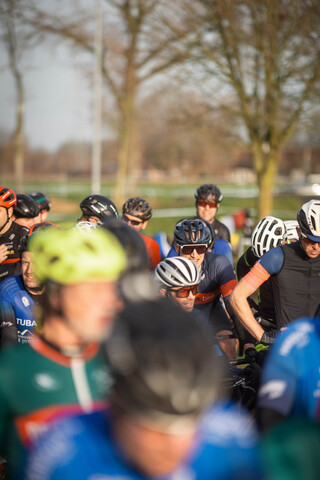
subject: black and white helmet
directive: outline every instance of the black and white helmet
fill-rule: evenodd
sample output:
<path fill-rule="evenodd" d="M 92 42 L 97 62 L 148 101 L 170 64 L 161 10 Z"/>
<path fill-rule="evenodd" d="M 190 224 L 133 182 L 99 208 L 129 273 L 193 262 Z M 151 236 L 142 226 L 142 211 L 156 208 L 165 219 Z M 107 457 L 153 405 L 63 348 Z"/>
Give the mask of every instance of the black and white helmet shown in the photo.
<path fill-rule="evenodd" d="M 167 258 L 160 262 L 157 266 L 155 272 L 156 279 L 163 285 L 170 287 L 187 287 L 197 285 L 200 283 L 200 273 L 197 266 L 193 261 L 183 257 L 175 257 Z"/>
<path fill-rule="evenodd" d="M 252 248 L 255 255 L 260 258 L 261 256 L 272 248 L 282 245 L 286 239 L 286 228 L 284 223 L 281 219 L 271 216 L 266 216 L 258 223 L 252 234 L 251 241 Z"/>
<path fill-rule="evenodd" d="M 98 217 L 101 221 L 110 216 L 118 217 L 118 212 L 116 207 L 114 203 L 108 198 L 104 196 L 96 194 L 92 194 L 87 197 L 80 202 L 80 207 L 85 217 L 89 217 L 93 216 Z"/>
<path fill-rule="evenodd" d="M 299 237 L 297 231 L 297 227 L 299 227 L 299 225 L 297 221 L 295 220 L 285 220 L 284 223 L 286 227 L 287 239 L 290 241 L 298 241 L 299 239 Z"/>
<path fill-rule="evenodd" d="M 308 237 L 311 240 L 315 242 L 320 242 L 320 200 L 311 200 L 302 206 L 298 212 L 297 216 L 297 220 L 302 233 Z"/>

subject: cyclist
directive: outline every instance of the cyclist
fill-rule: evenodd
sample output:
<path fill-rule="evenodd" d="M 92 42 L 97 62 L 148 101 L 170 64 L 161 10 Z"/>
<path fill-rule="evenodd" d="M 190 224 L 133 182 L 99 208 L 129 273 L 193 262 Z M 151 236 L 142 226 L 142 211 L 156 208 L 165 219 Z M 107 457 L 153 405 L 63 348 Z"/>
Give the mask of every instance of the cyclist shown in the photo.
<path fill-rule="evenodd" d="M 114 203 L 108 198 L 104 196 L 96 194 L 92 194 L 83 199 L 80 203 L 80 209 L 82 210 L 82 214 L 77 222 L 88 221 L 92 223 L 101 224 L 105 218 L 112 216 L 118 217 L 118 212 L 116 207 Z"/>
<path fill-rule="evenodd" d="M 45 194 L 41 192 L 33 192 L 28 195 L 35 200 L 39 207 L 40 212 L 39 215 L 38 222 L 40 223 L 46 221 L 48 217 L 50 209 L 51 209 L 51 202 L 48 196 Z"/>
<path fill-rule="evenodd" d="M 195 195 L 197 213 L 197 217 L 203 220 L 207 221 L 213 225 L 215 231 L 216 237 L 222 239 L 226 241 L 230 244 L 231 241 L 229 229 L 221 222 L 216 218 L 216 215 L 222 200 L 223 196 L 220 190 L 216 185 L 210 184 L 204 184 L 197 188 Z"/>
<path fill-rule="evenodd" d="M 149 203 L 145 199 L 138 197 L 129 198 L 122 206 L 122 220 L 135 230 L 139 232 L 145 243 L 148 255 L 150 269 L 154 269 L 161 259 L 159 244 L 153 239 L 143 234 L 142 231 L 147 227 L 148 223 L 152 216 L 152 208 Z"/>
<path fill-rule="evenodd" d="M 274 299 L 276 328 L 279 330 L 295 319 L 305 316 L 314 316 L 320 302 L 320 200 L 311 200 L 301 206 L 297 216 L 299 241 L 274 248 L 265 253 L 247 275 L 243 277 L 231 294 L 231 303 L 246 329 L 259 341 L 266 343 L 273 343 L 277 330 L 266 332 L 256 321 L 246 299 L 255 292 L 270 277 Z"/>
<path fill-rule="evenodd" d="M 216 335 L 232 335 L 232 324 L 228 315 L 221 301 L 223 299 L 227 308 L 229 313 L 234 318 L 233 312 L 229 307 L 229 297 L 237 282 L 235 276 L 232 266 L 225 256 L 208 252 L 208 247 L 212 237 L 210 229 L 205 222 L 199 219 L 191 220 L 186 219 L 177 224 L 174 231 L 174 241 L 176 250 L 180 256 L 187 258 L 195 262 L 200 272 L 201 278 L 199 285 L 199 293 L 197 294 L 195 304 L 197 308 L 204 312 L 212 325 Z M 221 341 L 220 346 L 227 354 L 229 358 L 234 359 L 236 354 L 236 343 L 233 338 Z"/>
<path fill-rule="evenodd" d="M 303 318 L 288 325 L 285 331 L 279 334 L 268 355 L 262 371 L 262 378 L 258 398 L 258 417 L 260 426 L 264 430 L 268 429 L 288 417 L 296 417 L 320 420 L 319 386 L 320 382 L 320 319 Z"/>
<path fill-rule="evenodd" d="M 17 201 L 16 205 L 13 210 L 14 221 L 19 224 L 27 228 L 29 228 L 36 223 L 39 223 L 39 216 L 40 210 L 38 205 L 36 201 L 28 195 L 22 194 L 17 194 Z"/>
<path fill-rule="evenodd" d="M 109 383 L 106 368 L 101 366 L 102 360 L 98 342 L 107 334 L 111 323 L 120 307 L 116 291 L 118 278 L 125 267 L 125 255 L 121 246 L 111 233 L 98 229 L 89 234 L 71 229 L 48 228 L 31 236 L 29 249 L 33 256 L 34 270 L 39 282 L 46 285 L 40 300 L 41 315 L 37 320 L 40 324 L 39 334 L 33 335 L 30 343 L 13 346 L 2 351 L 0 357 L 0 456 L 6 458 L 12 478 L 17 478 L 24 449 L 30 447 L 35 438 L 48 428 L 50 424 L 65 414 L 81 411 L 92 411 L 105 401 Z"/>
<path fill-rule="evenodd" d="M 243 413 L 222 403 L 207 409 L 217 396 L 215 359 L 206 335 L 199 325 L 176 305 L 167 299 L 160 299 L 156 302 L 143 302 L 125 310 L 114 326 L 114 331 L 107 344 L 107 354 L 114 373 L 110 409 L 71 419 L 58 425 L 41 440 L 27 462 L 25 480 L 48 480 L 101 478 L 135 480 L 159 479 L 163 480 L 260 479 L 255 433 Z"/>
<path fill-rule="evenodd" d="M 36 324 L 34 312 L 34 308 L 39 302 L 40 295 L 42 295 L 44 290 L 44 285 L 40 284 L 34 275 L 34 271 L 32 259 L 32 254 L 29 250 L 29 242 L 32 235 L 39 230 L 57 226 L 48 222 L 44 222 L 33 225 L 28 234 L 21 238 L 18 250 L 21 255 L 21 259 L 22 271 L 21 275 L 8 277 L 0 285 L 0 346 L 2 347 L 16 342 L 23 343 L 29 342 L 34 328 Z"/>
<path fill-rule="evenodd" d="M 266 216 L 258 223 L 251 236 L 251 245 L 238 260 L 237 265 L 237 277 L 239 281 L 246 275 L 261 257 L 265 253 L 271 249 L 281 245 L 286 241 L 287 237 L 286 228 L 284 223 L 281 219 L 271 216 Z M 261 285 L 258 291 L 258 303 L 249 297 L 248 302 L 250 307 L 256 309 L 255 317 L 273 322 L 275 317 L 273 293 L 270 279 Z"/>
<path fill-rule="evenodd" d="M 20 274 L 21 268 L 20 259 L 20 255 L 18 252 L 18 247 L 21 239 L 28 231 L 28 229 L 13 221 L 14 220 L 13 213 L 13 209 L 16 205 L 16 195 L 14 191 L 8 187 L 0 186 L 0 281 L 1 281 L 10 276 Z"/>

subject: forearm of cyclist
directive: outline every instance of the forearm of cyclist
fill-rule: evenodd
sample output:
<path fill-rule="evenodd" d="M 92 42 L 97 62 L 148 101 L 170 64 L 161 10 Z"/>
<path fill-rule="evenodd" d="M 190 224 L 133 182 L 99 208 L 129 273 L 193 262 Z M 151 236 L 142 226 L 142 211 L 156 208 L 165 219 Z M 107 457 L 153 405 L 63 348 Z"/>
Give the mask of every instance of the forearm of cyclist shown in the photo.
<path fill-rule="evenodd" d="M 237 285 L 234 289 L 230 297 L 230 303 L 235 313 L 243 325 L 246 329 L 259 342 L 264 332 L 263 328 L 257 323 L 255 319 L 248 303 L 247 298 L 254 293 L 256 289 L 252 286 L 246 281 L 246 277 L 244 277 Z"/>

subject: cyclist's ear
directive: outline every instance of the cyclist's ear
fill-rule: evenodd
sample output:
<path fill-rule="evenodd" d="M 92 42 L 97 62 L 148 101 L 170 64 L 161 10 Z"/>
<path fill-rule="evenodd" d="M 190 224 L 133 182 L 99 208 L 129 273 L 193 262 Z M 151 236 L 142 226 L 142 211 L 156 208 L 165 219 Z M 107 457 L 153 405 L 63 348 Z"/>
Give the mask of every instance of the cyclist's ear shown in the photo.
<path fill-rule="evenodd" d="M 165 297 L 167 296 L 167 290 L 164 288 L 160 288 L 160 296 Z"/>

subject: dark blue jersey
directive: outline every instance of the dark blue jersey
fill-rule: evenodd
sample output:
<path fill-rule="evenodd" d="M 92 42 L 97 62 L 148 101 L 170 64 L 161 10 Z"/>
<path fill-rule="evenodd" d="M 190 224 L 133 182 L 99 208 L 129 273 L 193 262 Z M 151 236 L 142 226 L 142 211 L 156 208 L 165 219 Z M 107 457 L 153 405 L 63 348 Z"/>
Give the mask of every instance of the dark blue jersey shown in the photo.
<path fill-rule="evenodd" d="M 9 277 L 0 283 L 0 346 L 18 341 L 21 343 L 25 343 L 29 341 L 32 334 L 33 329 L 36 324 L 33 309 L 36 302 L 31 296 L 25 288 L 21 276 L 12 276 L 14 277 Z"/>
<path fill-rule="evenodd" d="M 93 414 L 80 416 L 68 420 L 55 427 L 49 434 L 42 437 L 38 445 L 29 458 L 25 470 L 24 480 L 94 480 L 145 480 L 149 478 L 139 473 L 125 461 L 125 457 L 119 446 L 113 441 L 110 419 L 105 412 L 98 412 Z M 261 478 L 256 432 L 244 414 L 239 412 L 238 407 L 216 406 L 202 419 L 193 448 L 185 462 L 169 475 L 160 477 L 153 477 L 154 480 L 257 480 Z"/>
<path fill-rule="evenodd" d="M 279 334 L 266 359 L 262 374 L 261 385 L 258 398 L 258 407 L 271 409 L 285 416 L 298 416 L 320 419 L 319 412 L 317 412 L 320 395 L 320 319 L 309 319 L 305 318 L 288 325 L 287 329 Z"/>

